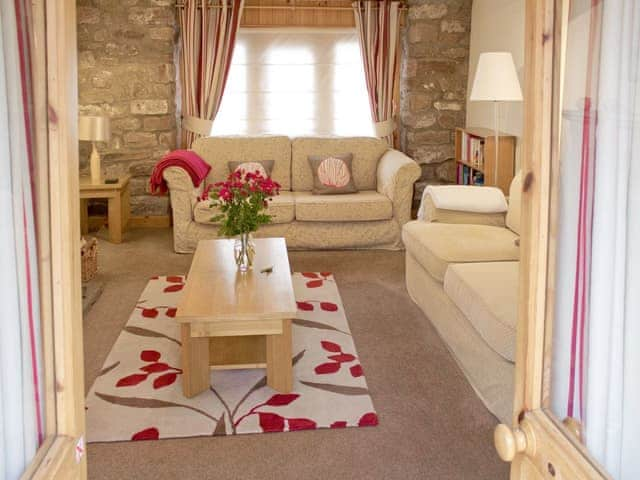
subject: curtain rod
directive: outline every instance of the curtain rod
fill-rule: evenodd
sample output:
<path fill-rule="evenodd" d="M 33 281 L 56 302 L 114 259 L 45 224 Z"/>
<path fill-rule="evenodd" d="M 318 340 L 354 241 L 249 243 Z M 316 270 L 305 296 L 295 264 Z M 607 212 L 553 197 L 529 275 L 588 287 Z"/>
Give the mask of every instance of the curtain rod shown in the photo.
<path fill-rule="evenodd" d="M 353 7 L 330 6 L 314 5 L 311 6 L 307 5 L 299 5 L 293 4 L 291 5 L 248 5 L 243 7 L 243 10 L 318 10 L 345 11 L 353 11 Z M 206 8 L 222 8 L 222 6 L 218 4 L 208 4 Z M 409 9 L 402 2 L 399 11 L 405 11 Z M 182 3 L 176 3 L 176 8 L 184 8 L 186 4 Z M 363 0 L 366 2 L 371 2 L 380 3 L 379 0 Z M 199 4 L 197 8 L 203 8 Z"/>

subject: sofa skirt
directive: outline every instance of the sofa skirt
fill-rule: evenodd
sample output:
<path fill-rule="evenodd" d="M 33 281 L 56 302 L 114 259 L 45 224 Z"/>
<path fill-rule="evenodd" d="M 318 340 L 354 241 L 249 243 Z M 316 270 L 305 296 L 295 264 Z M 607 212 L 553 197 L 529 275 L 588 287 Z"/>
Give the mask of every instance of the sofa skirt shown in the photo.
<path fill-rule="evenodd" d="M 284 237 L 287 243 L 287 247 L 294 250 L 339 249 L 371 249 L 402 250 L 401 230 L 396 219 L 391 220 L 350 222 L 312 222 L 296 221 L 284 224 L 271 224 L 260 227 L 255 237 Z M 218 227 L 214 225 L 207 225 L 192 221 L 187 224 L 174 225 L 174 250 L 178 253 L 193 253 L 199 240 L 213 239 L 217 238 Z"/>

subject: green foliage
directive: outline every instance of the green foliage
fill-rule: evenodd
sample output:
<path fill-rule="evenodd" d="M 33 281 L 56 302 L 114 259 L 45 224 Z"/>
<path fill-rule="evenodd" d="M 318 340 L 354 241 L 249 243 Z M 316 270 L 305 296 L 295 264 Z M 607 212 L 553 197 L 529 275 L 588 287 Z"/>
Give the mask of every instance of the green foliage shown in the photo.
<path fill-rule="evenodd" d="M 212 199 L 212 208 L 217 207 L 221 213 L 213 217 L 212 221 L 221 223 L 218 234 L 221 236 L 231 237 L 246 233 L 255 232 L 261 226 L 271 222 L 272 216 L 263 212 L 265 210 L 269 200 L 263 192 L 258 191 L 250 192 L 245 196 L 240 192 L 243 188 L 231 188 L 232 194 L 232 198 L 228 201 L 223 201 L 219 199 Z"/>

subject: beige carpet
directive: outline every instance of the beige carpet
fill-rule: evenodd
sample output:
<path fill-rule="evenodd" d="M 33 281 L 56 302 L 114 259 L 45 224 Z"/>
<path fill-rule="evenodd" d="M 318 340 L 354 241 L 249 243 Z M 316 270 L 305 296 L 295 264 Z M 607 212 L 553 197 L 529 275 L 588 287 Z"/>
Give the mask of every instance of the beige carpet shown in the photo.
<path fill-rule="evenodd" d="M 497 420 L 484 408 L 433 328 L 407 296 L 404 286 L 403 252 L 292 252 L 291 259 L 293 269 L 299 271 L 332 271 L 336 277 L 360 358 L 367 367 L 367 382 L 381 423 L 376 428 L 311 431 L 277 434 L 98 444 L 88 446 L 89 478 L 94 479 L 315 479 L 508 479 L 508 466 L 499 460 L 492 446 L 492 430 Z M 172 254 L 170 230 L 141 230 L 128 231 L 123 244 L 114 246 L 102 240 L 100 248 L 101 279 L 105 281 L 105 291 L 85 317 L 85 368 L 86 390 L 92 384 L 150 276 L 187 272 L 191 256 Z"/>

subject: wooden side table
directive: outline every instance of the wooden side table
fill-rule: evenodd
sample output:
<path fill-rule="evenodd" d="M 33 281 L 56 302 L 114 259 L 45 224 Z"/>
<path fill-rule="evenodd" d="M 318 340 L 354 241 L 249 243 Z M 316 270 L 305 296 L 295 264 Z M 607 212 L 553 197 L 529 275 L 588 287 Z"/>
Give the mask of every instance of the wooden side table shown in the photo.
<path fill-rule="evenodd" d="M 129 201 L 130 197 L 129 188 L 130 175 L 123 175 L 118 178 L 118 182 L 113 184 L 108 184 L 102 183 L 96 184 L 92 183 L 90 177 L 80 177 L 81 224 L 81 229 L 83 234 L 88 233 L 88 199 L 103 198 L 108 199 L 108 217 L 109 239 L 112 243 L 122 243 L 122 234 L 128 225 L 130 214 L 130 205 Z"/>

